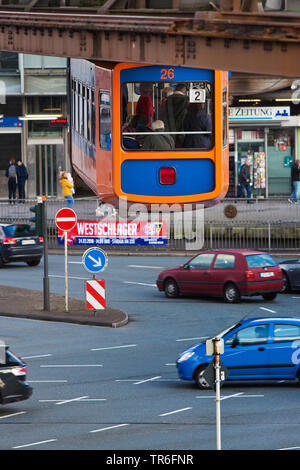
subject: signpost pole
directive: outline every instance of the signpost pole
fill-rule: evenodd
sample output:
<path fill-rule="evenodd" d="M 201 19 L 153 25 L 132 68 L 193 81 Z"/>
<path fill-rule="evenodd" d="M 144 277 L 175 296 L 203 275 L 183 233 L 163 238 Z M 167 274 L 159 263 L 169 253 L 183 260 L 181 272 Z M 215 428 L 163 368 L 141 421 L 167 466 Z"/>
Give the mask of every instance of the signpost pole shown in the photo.
<path fill-rule="evenodd" d="M 45 312 L 50 310 L 49 290 L 49 286 L 48 263 L 48 248 L 47 225 L 47 213 L 46 196 L 43 200 L 42 211 L 43 209 L 43 218 L 42 216 L 43 224 L 43 232 L 44 254 L 44 276 L 43 280 L 44 296 L 44 308 Z"/>
<path fill-rule="evenodd" d="M 68 312 L 68 262 L 67 243 L 67 232 L 65 229 L 64 234 L 64 245 L 65 263 L 65 311 Z"/>
<path fill-rule="evenodd" d="M 216 442 L 217 450 L 221 450 L 221 419 L 220 400 L 221 402 L 220 395 L 220 368 L 219 347 L 217 339 L 215 342 L 215 373 L 216 395 Z"/>

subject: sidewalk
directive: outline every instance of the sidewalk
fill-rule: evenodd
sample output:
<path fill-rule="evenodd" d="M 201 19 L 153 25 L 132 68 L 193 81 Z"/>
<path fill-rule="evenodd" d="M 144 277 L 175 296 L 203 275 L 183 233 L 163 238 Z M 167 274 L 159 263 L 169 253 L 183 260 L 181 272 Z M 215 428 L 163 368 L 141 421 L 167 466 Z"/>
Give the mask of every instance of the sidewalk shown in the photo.
<path fill-rule="evenodd" d="M 69 298 L 69 311 L 65 312 L 65 300 L 64 296 L 54 294 L 50 294 L 50 311 L 43 311 L 43 292 L 7 286 L 0 286 L 0 316 L 14 317 L 31 319 L 72 323 L 87 325 L 110 327 L 120 327 L 128 323 L 128 315 L 122 311 L 108 307 L 104 310 L 95 312 L 87 310 L 84 300 Z"/>

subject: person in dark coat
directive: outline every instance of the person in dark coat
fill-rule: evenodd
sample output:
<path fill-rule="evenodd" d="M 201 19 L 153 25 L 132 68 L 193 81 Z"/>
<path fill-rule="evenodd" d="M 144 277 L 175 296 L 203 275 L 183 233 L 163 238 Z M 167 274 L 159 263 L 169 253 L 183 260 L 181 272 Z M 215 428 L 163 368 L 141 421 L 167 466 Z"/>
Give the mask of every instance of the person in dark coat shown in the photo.
<path fill-rule="evenodd" d="M 250 202 L 251 194 L 251 185 L 250 187 L 251 176 L 250 178 L 251 171 L 250 167 L 251 163 L 250 159 L 247 159 L 245 163 L 242 165 L 239 177 L 240 188 L 238 197 L 244 197 L 245 192 L 246 190 L 247 195 L 248 203 Z"/>
<path fill-rule="evenodd" d="M 26 181 L 28 178 L 28 173 L 26 167 L 23 162 L 19 160 L 17 163 L 17 181 L 19 198 L 19 202 L 21 203 L 25 203 L 25 185 Z"/>
<path fill-rule="evenodd" d="M 10 159 L 9 164 L 6 170 L 6 176 L 8 179 L 8 192 L 9 200 L 10 204 L 15 203 L 16 196 L 17 180 L 17 166 L 14 159 Z"/>
<path fill-rule="evenodd" d="M 151 135 L 147 135 L 142 146 L 142 150 L 148 150 L 152 151 L 159 150 L 161 151 L 174 149 L 175 146 L 173 138 L 170 135 L 164 134 L 164 122 L 160 120 L 157 120 L 152 123 L 152 129 L 153 133 Z"/>
<path fill-rule="evenodd" d="M 300 187 L 300 160 L 298 160 L 292 165 L 291 172 L 291 178 L 293 186 L 293 191 L 288 200 L 290 202 L 297 202 L 298 204 L 300 197 L 299 193 Z"/>
<path fill-rule="evenodd" d="M 176 89 L 174 93 L 167 97 L 167 98 L 162 116 L 162 120 L 164 121 L 166 130 L 173 132 L 183 132 L 183 122 L 186 116 L 188 108 L 189 100 L 186 94 L 187 90 L 185 83 L 180 83 L 176 85 Z M 181 147 L 183 142 L 183 135 L 181 134 L 176 135 L 172 134 L 176 144 L 176 147 Z"/>
<path fill-rule="evenodd" d="M 203 103 L 192 103 L 189 107 L 188 112 L 184 120 L 183 125 L 184 131 L 192 131 L 209 132 L 211 133 L 212 129 L 212 122 L 210 117 L 205 111 Z M 211 134 L 188 134 L 184 137 L 183 147 L 188 148 L 206 149 L 210 149 L 212 141 L 211 138 Z"/>

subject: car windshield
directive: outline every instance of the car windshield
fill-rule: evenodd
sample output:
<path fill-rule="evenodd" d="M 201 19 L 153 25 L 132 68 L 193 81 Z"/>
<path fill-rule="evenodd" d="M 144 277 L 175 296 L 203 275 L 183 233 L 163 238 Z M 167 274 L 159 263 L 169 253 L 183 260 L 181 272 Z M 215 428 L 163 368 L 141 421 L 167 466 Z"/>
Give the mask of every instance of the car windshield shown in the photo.
<path fill-rule="evenodd" d="M 12 225 L 2 226 L 3 229 L 6 236 L 7 237 L 18 237 L 29 236 L 33 235 L 32 231 L 31 230 L 31 226 L 28 224 L 21 224 L 19 225 Z"/>
<path fill-rule="evenodd" d="M 246 258 L 247 263 L 249 268 L 255 268 L 270 267 L 277 266 L 277 264 L 273 258 L 270 255 L 266 254 L 255 254 L 251 255 L 247 255 Z"/>
<path fill-rule="evenodd" d="M 226 334 L 230 332 L 242 324 L 239 322 L 237 323 L 236 323 L 232 325 L 224 330 L 221 331 L 221 332 L 214 336 L 214 338 L 216 337 L 221 338 L 225 336 Z"/>

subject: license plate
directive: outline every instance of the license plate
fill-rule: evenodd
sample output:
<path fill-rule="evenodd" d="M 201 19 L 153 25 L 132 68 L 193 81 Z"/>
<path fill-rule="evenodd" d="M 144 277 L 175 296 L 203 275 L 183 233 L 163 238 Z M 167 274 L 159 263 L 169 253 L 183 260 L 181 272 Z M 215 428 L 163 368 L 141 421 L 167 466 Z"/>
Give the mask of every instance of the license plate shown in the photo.
<path fill-rule="evenodd" d="M 260 277 L 262 277 L 266 278 L 274 276 L 274 272 L 262 272 L 264 273 L 260 273 Z"/>
<path fill-rule="evenodd" d="M 31 245 L 35 244 L 35 240 L 22 240 L 21 244 L 24 245 Z"/>

